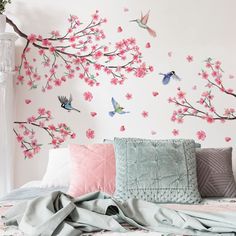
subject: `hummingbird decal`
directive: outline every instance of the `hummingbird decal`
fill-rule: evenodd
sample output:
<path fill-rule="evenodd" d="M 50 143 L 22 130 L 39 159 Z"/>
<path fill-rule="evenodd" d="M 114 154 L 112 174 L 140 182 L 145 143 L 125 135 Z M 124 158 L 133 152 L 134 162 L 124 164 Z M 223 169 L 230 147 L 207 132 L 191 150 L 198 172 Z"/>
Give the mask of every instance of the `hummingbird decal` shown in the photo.
<path fill-rule="evenodd" d="M 167 85 L 170 81 L 170 79 L 172 79 L 180 81 L 182 79 L 176 75 L 175 71 L 170 71 L 172 72 L 165 73 L 167 74 L 161 73 L 158 74 L 163 75 L 162 83 L 165 85 Z"/>
<path fill-rule="evenodd" d="M 60 101 L 61 105 L 61 107 L 70 112 L 70 111 L 74 110 L 78 112 L 80 112 L 79 110 L 73 107 L 72 106 L 72 96 L 71 93 L 69 99 L 65 96 L 58 96 L 58 100 Z"/>
<path fill-rule="evenodd" d="M 147 14 L 143 16 L 142 11 L 141 14 L 141 19 L 137 19 L 129 21 L 131 22 L 137 22 L 138 26 L 142 28 L 147 30 L 149 34 L 153 37 L 156 37 L 156 32 L 154 30 L 147 26 L 147 24 L 149 16 L 150 11 L 149 10 Z"/>
<path fill-rule="evenodd" d="M 131 112 L 124 111 L 124 108 L 120 106 L 118 102 L 112 97 L 111 101 L 114 109 L 114 111 L 110 111 L 109 114 L 112 118 L 116 113 L 119 114 L 124 114 L 129 113 Z"/>

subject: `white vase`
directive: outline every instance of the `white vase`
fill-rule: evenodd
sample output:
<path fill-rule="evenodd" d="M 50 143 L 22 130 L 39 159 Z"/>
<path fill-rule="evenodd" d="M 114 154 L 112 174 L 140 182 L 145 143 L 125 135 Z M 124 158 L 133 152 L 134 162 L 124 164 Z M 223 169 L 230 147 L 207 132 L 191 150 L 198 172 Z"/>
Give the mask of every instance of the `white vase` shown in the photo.
<path fill-rule="evenodd" d="M 6 24 L 6 16 L 2 14 L 0 14 L 0 33 L 1 33 L 5 32 Z"/>

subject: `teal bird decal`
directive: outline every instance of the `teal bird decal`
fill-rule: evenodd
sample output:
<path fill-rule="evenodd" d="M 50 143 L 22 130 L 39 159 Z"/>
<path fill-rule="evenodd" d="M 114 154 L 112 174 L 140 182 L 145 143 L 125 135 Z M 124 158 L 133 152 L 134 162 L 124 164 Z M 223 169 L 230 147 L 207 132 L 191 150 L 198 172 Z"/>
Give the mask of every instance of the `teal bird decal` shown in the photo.
<path fill-rule="evenodd" d="M 131 112 L 124 111 L 124 108 L 120 106 L 118 102 L 112 97 L 112 100 L 111 100 L 114 110 L 115 111 L 110 111 L 109 114 L 112 118 L 116 113 L 119 114 L 124 114 L 129 113 Z"/>
<path fill-rule="evenodd" d="M 147 24 L 149 16 L 150 11 L 149 10 L 147 14 L 143 16 L 142 11 L 141 14 L 141 19 L 137 19 L 129 21 L 131 22 L 136 22 L 138 25 L 140 27 L 147 30 L 149 34 L 153 37 L 156 37 L 156 32 L 154 30 L 147 26 Z"/>
<path fill-rule="evenodd" d="M 74 110 L 78 112 L 80 112 L 79 110 L 73 107 L 72 106 L 72 96 L 71 94 L 69 98 L 69 99 L 65 97 L 67 96 L 58 96 L 58 100 L 60 101 L 61 105 L 61 107 L 68 111 Z"/>

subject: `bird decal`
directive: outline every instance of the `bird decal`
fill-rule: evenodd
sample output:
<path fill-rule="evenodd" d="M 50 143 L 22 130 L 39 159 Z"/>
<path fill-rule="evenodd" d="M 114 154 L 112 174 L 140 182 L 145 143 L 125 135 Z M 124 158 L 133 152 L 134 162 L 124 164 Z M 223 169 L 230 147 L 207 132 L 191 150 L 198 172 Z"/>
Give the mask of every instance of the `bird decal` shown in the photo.
<path fill-rule="evenodd" d="M 68 111 L 76 110 L 74 111 L 80 112 L 79 110 L 73 107 L 72 106 L 72 96 L 71 93 L 69 99 L 65 96 L 58 96 L 58 100 L 60 101 L 61 105 L 61 107 Z"/>
<path fill-rule="evenodd" d="M 129 113 L 131 112 L 124 111 L 124 108 L 120 106 L 118 102 L 112 97 L 111 101 L 113 106 L 114 110 L 109 112 L 109 114 L 112 118 L 116 113 L 119 114 L 124 114 Z"/>
<path fill-rule="evenodd" d="M 172 72 L 165 73 L 167 74 L 161 73 L 158 74 L 163 75 L 162 83 L 165 85 L 167 85 L 170 81 L 170 79 L 172 79 L 180 81 L 181 79 L 180 77 L 176 75 L 175 71 L 170 71 Z"/>
<path fill-rule="evenodd" d="M 141 14 L 141 19 L 137 19 L 129 21 L 131 22 L 137 22 L 138 26 L 142 28 L 147 30 L 149 34 L 153 37 L 156 37 L 156 32 L 154 30 L 147 26 L 147 24 L 149 16 L 150 11 L 149 10 L 147 14 L 143 16 L 142 11 Z"/>

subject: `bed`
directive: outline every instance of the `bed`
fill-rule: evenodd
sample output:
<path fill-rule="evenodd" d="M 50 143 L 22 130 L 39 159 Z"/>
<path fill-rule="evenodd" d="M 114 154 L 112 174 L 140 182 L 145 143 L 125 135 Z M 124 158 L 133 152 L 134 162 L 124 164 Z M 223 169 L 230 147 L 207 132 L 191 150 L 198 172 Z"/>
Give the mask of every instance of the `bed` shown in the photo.
<path fill-rule="evenodd" d="M 39 186 L 41 186 L 40 181 L 34 181 L 27 184 L 13 191 L 0 199 L 0 214 L 1 216 L 15 205 L 26 200 L 29 200 L 34 198 L 46 196 L 51 193 L 59 191 L 66 192 L 68 188 L 57 188 L 59 187 L 43 188 Z M 236 217 L 236 198 L 204 198 L 201 203 L 196 205 L 188 204 L 161 204 L 162 207 L 179 211 L 189 212 L 187 211 L 196 212 L 201 212 L 218 214 L 219 213 L 226 212 L 232 214 Z M 148 235 L 159 236 L 168 235 L 175 236 L 183 234 L 165 234 L 162 232 L 154 232 L 143 229 L 139 229 L 124 223 L 124 227 L 130 231 L 128 232 L 124 233 L 104 231 L 93 233 L 93 235 L 110 235 L 114 236 L 121 235 Z M 15 225 L 7 226 L 2 223 L 4 222 L 2 219 L 0 227 L 0 235 L 8 235 L 21 236 L 26 235 L 19 230 Z M 214 234 L 217 235 L 236 235 L 233 233 L 226 233 L 224 234 Z M 91 233 L 85 233 L 81 235 L 91 235 Z"/>
<path fill-rule="evenodd" d="M 42 180 L 28 183 L 6 195 L 0 199 L 0 212 L 1 218 L 0 235 L 28 235 L 32 236 L 43 235 L 71 236 L 84 235 L 136 235 L 175 236 L 179 235 L 214 236 L 236 236 L 236 184 L 233 176 L 232 165 L 232 148 L 197 148 L 194 140 L 151 140 L 123 138 L 115 139 L 109 144 L 99 144 L 85 145 L 75 144 L 69 145 L 69 149 L 50 150 L 47 170 Z"/>

